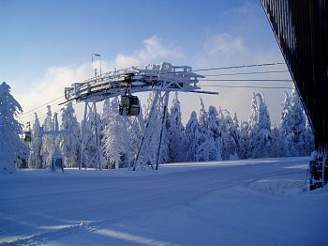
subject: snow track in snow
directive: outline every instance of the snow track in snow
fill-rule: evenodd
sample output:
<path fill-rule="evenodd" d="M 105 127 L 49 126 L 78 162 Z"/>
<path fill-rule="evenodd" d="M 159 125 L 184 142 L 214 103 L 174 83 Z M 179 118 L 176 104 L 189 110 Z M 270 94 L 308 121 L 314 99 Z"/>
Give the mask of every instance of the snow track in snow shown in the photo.
<path fill-rule="evenodd" d="M 313 192 L 304 192 L 303 188 L 308 158 L 283 158 L 201 163 L 190 163 L 163 165 L 158 173 L 150 170 L 134 172 L 126 170 L 82 171 L 68 170 L 64 173 L 52 173 L 45 170 L 19 171 L 13 175 L 2 175 L 0 181 L 0 244 L 9 245 L 327 245 L 328 237 L 324 229 L 328 216 L 322 205 L 328 203 L 328 192 L 324 189 Z"/>

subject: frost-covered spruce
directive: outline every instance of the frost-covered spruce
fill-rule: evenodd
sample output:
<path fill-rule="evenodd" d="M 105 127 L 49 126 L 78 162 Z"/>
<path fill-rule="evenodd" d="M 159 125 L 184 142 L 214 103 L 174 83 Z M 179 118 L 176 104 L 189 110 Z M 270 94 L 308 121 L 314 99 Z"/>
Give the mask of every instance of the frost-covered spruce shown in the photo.
<path fill-rule="evenodd" d="M 292 141 L 290 133 L 292 122 L 290 111 L 291 111 L 291 98 L 290 94 L 286 91 L 284 92 L 285 96 L 284 101 L 282 105 L 283 107 L 281 115 L 280 130 L 280 137 L 281 137 L 280 141 L 282 156 L 289 156 L 293 153 L 290 153 L 290 145 Z"/>
<path fill-rule="evenodd" d="M 254 93 L 252 101 L 252 113 L 250 118 L 249 123 L 251 134 L 250 133 L 251 141 L 251 156 L 254 158 L 267 157 L 271 156 L 271 139 L 272 141 L 271 132 L 271 123 L 269 113 L 262 94 L 258 93 L 256 94 Z"/>
<path fill-rule="evenodd" d="M 54 125 L 54 129 L 53 133 L 55 146 L 54 151 L 56 150 L 60 151 L 60 147 L 62 140 L 62 136 L 59 130 L 58 113 L 54 113 L 53 118 Z"/>
<path fill-rule="evenodd" d="M 246 159 L 251 157 L 250 138 L 250 132 L 249 123 L 245 121 L 243 121 L 242 123 L 241 121 L 240 131 L 239 136 L 240 134 L 239 145 L 239 152 L 238 154 L 240 159 Z"/>
<path fill-rule="evenodd" d="M 31 134 L 32 138 L 31 144 L 30 147 L 30 155 L 28 160 L 28 164 L 29 168 L 42 168 L 42 157 L 41 153 L 42 143 L 42 130 L 41 128 L 39 119 L 36 113 L 35 114 L 35 118 Z"/>
<path fill-rule="evenodd" d="M 283 110 L 281 120 L 280 132 L 281 136 L 281 143 L 283 151 L 286 156 L 296 156 L 309 155 L 313 146 L 313 140 L 312 133 L 306 119 L 306 116 L 301 102 L 298 96 L 296 91 L 294 90 L 291 95 L 286 92 L 285 95 L 285 99 L 283 105 Z"/>
<path fill-rule="evenodd" d="M 22 126 L 16 119 L 17 115 L 23 111 L 20 105 L 14 98 L 10 93 L 10 87 L 7 83 L 3 82 L 0 86 L 0 172 L 13 172 L 16 167 L 16 161 L 17 157 L 23 149 L 23 145 L 20 139 L 19 135 L 22 131 Z"/>
<path fill-rule="evenodd" d="M 186 154 L 187 156 L 186 161 L 196 161 L 196 157 L 197 143 L 197 135 L 199 130 L 199 126 L 197 116 L 197 114 L 194 110 L 191 114 L 189 119 L 186 125 L 185 131 L 186 139 L 186 150 L 187 150 Z"/>
<path fill-rule="evenodd" d="M 170 109 L 170 113 L 169 115 L 167 127 L 168 141 L 169 157 L 169 161 L 172 162 L 181 162 L 186 160 L 185 137 L 184 127 L 182 123 L 181 115 L 181 111 L 180 100 L 179 102 L 177 91 L 174 95 Z"/>
<path fill-rule="evenodd" d="M 55 139 L 53 134 L 43 134 L 42 143 L 41 153 L 42 159 L 42 167 L 45 168 L 51 167 L 51 161 L 52 155 L 55 149 Z M 42 126 L 43 132 L 47 133 L 51 132 L 50 133 L 54 131 L 54 123 L 53 116 L 51 110 L 51 108 L 48 104 L 47 109 L 47 114 Z"/>
<path fill-rule="evenodd" d="M 234 120 L 232 118 L 229 111 L 227 110 L 220 110 L 222 116 L 221 117 L 221 136 L 223 145 L 221 154 L 223 160 L 239 159 L 238 152 L 238 145 L 239 137 L 238 130 L 235 126 Z"/>
<path fill-rule="evenodd" d="M 240 142 L 240 128 L 239 121 L 237 115 L 237 113 L 234 113 L 233 122 L 233 123 L 230 129 L 230 133 L 232 138 L 233 138 L 236 145 L 236 153 L 238 157 L 239 160 L 240 156 L 239 158 Z"/>
<path fill-rule="evenodd" d="M 208 114 L 205 109 L 204 103 L 203 103 L 202 99 L 200 99 L 201 105 L 199 116 L 199 125 L 197 133 L 196 131 L 197 147 L 196 145 L 195 160 L 198 161 L 209 161 L 210 159 L 210 153 L 212 152 L 213 146 L 215 146 L 214 140 L 211 132 L 208 128 Z"/>
<path fill-rule="evenodd" d="M 72 103 L 68 103 L 65 108 L 62 109 L 62 117 L 61 130 L 62 134 L 61 148 L 63 153 L 64 165 L 67 167 L 79 167 L 80 155 L 81 139 L 80 128 L 79 124 L 75 115 L 75 112 L 73 108 Z"/>
<path fill-rule="evenodd" d="M 291 152 L 295 155 L 300 156 L 305 154 L 306 144 L 307 146 L 306 139 L 306 133 L 307 135 L 306 126 L 306 120 L 303 107 L 302 106 L 300 99 L 297 94 L 296 90 L 295 89 L 292 93 L 291 104 L 291 117 L 290 117 L 293 121 L 291 127 L 292 138 L 293 148 Z"/>
<path fill-rule="evenodd" d="M 109 168 L 109 161 L 106 156 L 104 151 L 105 151 L 104 147 L 105 141 L 105 137 L 104 132 L 110 121 L 110 98 L 108 98 L 104 100 L 103 106 L 103 110 L 101 116 L 101 120 L 100 139 L 101 147 L 102 161 L 102 167 L 105 168 Z"/>
<path fill-rule="evenodd" d="M 143 134 L 140 124 L 143 124 L 143 121 L 141 122 L 140 123 L 138 118 L 136 118 L 132 123 L 128 130 L 129 144 L 129 150 L 131 154 L 132 159 L 135 159 L 136 154 L 137 155 L 141 142 L 141 141 Z"/>
<path fill-rule="evenodd" d="M 224 149 L 223 150 L 222 126 L 223 128 L 222 123 L 223 117 L 219 117 L 219 114 L 217 110 L 214 106 L 209 106 L 208 112 L 207 116 L 208 116 L 207 122 L 209 134 L 208 139 L 210 142 L 214 142 L 210 145 L 209 152 L 209 160 L 212 161 L 218 160 L 222 160 L 222 156 Z M 220 113 L 221 115 L 221 111 L 220 109 Z"/>
<path fill-rule="evenodd" d="M 155 92 L 151 92 L 151 94 L 150 92 L 147 98 L 146 104 L 143 105 L 144 109 L 144 121 L 147 122 L 147 120 L 148 120 L 151 109 L 152 104 L 155 96 Z"/>
<path fill-rule="evenodd" d="M 271 130 L 272 141 L 271 152 L 271 156 L 274 157 L 279 157 L 284 155 L 284 153 L 282 147 L 282 139 L 281 137 L 279 128 L 276 126 L 274 126 Z"/>
<path fill-rule="evenodd" d="M 118 112 L 118 98 L 113 98 L 110 104 L 110 108 L 108 114 L 108 121 L 105 125 L 103 136 L 104 134 L 103 141 L 103 152 L 105 156 L 108 161 L 108 167 L 111 168 L 127 167 L 128 165 L 127 161 L 128 159 L 127 153 L 129 148 L 127 138 L 126 140 L 127 132 L 126 134 L 127 129 L 124 129 L 122 116 Z"/>

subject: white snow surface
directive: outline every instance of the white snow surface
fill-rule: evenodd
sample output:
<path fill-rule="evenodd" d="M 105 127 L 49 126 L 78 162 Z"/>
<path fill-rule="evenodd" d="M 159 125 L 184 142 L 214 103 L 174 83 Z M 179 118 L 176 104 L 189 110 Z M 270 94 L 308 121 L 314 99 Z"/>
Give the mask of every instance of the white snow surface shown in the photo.
<path fill-rule="evenodd" d="M 135 172 L 124 169 L 96 171 L 67 169 L 64 173 L 53 173 L 47 170 L 28 170 L 0 176 L 0 244 L 9 245 L 299 245 L 328 245 L 327 222 L 328 189 L 321 189 L 311 192 L 303 191 L 307 168 L 308 158 L 281 158 L 200 163 L 182 163 L 162 165 L 159 171 L 141 170 Z"/>

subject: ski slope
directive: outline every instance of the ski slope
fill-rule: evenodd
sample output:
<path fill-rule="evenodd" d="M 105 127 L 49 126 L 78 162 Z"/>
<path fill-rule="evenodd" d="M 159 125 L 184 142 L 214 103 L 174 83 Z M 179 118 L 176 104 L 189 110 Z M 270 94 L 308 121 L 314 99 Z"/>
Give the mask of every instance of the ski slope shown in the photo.
<path fill-rule="evenodd" d="M 328 245 L 328 236 L 326 226 L 328 219 L 327 207 L 328 199 L 328 189 L 323 189 L 312 192 L 303 192 L 308 158 L 282 158 L 218 162 L 162 165 L 158 172 L 148 170 L 135 172 L 124 170 L 106 170 L 102 171 L 90 170 L 68 170 L 63 174 L 59 172 L 55 173 L 45 170 L 33 170 L 19 171 L 13 175 L 0 175 L 0 244 L 11 245 L 299 245 Z"/>

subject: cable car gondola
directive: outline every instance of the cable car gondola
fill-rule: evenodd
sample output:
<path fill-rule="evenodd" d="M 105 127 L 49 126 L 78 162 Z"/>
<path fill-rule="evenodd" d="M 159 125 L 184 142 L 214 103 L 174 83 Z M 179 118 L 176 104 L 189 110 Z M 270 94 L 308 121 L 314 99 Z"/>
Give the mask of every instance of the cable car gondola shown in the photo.
<path fill-rule="evenodd" d="M 134 116 L 138 116 L 140 112 L 140 105 L 139 98 L 136 96 L 128 95 L 124 95 L 120 97 L 122 98 L 121 99 L 119 107 L 119 111 L 120 115 Z"/>
<path fill-rule="evenodd" d="M 32 138 L 31 137 L 31 131 L 25 131 L 24 134 L 24 142 L 31 142 Z"/>
<path fill-rule="evenodd" d="M 30 122 L 27 122 L 27 129 L 28 130 L 24 131 L 24 142 L 31 142 L 32 138 L 31 133 Z"/>

